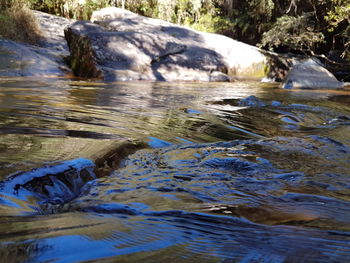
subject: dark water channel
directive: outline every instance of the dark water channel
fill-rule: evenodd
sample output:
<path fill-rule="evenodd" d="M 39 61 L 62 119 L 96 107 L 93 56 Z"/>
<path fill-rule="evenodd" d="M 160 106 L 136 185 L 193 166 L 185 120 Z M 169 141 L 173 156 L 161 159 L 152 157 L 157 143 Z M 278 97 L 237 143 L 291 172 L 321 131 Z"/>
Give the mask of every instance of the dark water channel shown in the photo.
<path fill-rule="evenodd" d="M 191 83 L 123 83 L 111 84 L 62 80 L 0 79 L 0 262 L 289 262 L 350 262 L 350 91 L 288 91 L 254 82 L 241 82 L 225 84 Z"/>

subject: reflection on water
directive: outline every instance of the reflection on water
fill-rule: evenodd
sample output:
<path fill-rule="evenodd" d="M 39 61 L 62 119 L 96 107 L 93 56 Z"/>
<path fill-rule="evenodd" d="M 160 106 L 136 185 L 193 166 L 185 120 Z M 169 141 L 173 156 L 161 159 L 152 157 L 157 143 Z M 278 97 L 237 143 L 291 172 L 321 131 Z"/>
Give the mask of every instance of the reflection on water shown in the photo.
<path fill-rule="evenodd" d="M 287 91 L 253 82 L 221 83 L 120 83 L 112 84 L 58 80 L 2 79 L 0 84 L 0 257 L 5 262 L 165 262 L 350 262 L 350 93 L 346 91 Z"/>

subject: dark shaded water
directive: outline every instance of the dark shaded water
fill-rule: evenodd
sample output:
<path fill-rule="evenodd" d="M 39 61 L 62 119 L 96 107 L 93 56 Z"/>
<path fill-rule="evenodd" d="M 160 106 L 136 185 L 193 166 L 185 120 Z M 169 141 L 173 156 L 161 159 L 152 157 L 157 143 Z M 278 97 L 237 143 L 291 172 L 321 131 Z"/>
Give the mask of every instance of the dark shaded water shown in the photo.
<path fill-rule="evenodd" d="M 197 83 L 129 83 L 109 84 L 59 80 L 1 79 L 0 85 L 0 257 L 2 262 L 268 262 L 350 262 L 350 91 L 288 91 L 254 82 L 219 84 Z"/>

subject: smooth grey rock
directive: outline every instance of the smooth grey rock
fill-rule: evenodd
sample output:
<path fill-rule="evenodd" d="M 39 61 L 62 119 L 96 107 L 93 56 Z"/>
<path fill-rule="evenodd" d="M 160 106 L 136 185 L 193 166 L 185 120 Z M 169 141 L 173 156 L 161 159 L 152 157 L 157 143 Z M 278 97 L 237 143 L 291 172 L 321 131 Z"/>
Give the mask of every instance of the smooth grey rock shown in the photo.
<path fill-rule="evenodd" d="M 157 19 L 147 18 L 122 9 L 110 7 L 93 13 L 92 18 L 93 23 L 85 21 L 79 21 L 66 28 L 65 34 L 71 53 L 71 65 L 75 74 L 82 77 L 99 78 L 112 81 L 141 80 L 158 80 L 169 81 L 186 80 L 191 81 L 195 80 L 202 81 L 230 81 L 232 76 L 249 77 L 262 77 L 265 65 L 265 56 L 256 48 L 220 35 L 201 32 Z"/>
<path fill-rule="evenodd" d="M 62 17 L 53 15 L 38 11 L 32 10 L 33 13 L 37 20 L 39 27 L 41 31 L 42 37 L 38 44 L 41 47 L 50 49 L 51 52 L 56 52 L 60 56 L 69 56 L 69 50 L 64 35 L 64 29 L 76 20 L 69 19 Z"/>
<path fill-rule="evenodd" d="M 301 62 L 297 62 L 291 69 L 282 84 L 282 88 L 287 89 L 299 88 L 306 89 L 338 89 L 343 88 L 344 84 L 336 79 L 334 75 L 324 68 L 321 63 L 316 61 L 312 59 L 308 59 Z"/>
<path fill-rule="evenodd" d="M 33 11 L 39 25 L 42 36 L 37 45 L 31 45 L 24 43 L 20 43 L 0 38 L 0 76 L 15 77 L 23 76 L 42 77 L 54 77 L 67 76 L 67 74 L 71 74 L 71 69 L 65 64 L 65 57 L 69 55 L 68 47 L 64 38 L 64 28 L 74 21 L 67 19 L 37 11 Z"/>
<path fill-rule="evenodd" d="M 23 76 L 42 77 L 63 76 L 69 73 L 70 71 L 63 61 L 63 59 L 54 55 L 44 48 L 29 45 L 3 39 L 0 38 L 0 76 L 5 77 L 18 77 Z"/>

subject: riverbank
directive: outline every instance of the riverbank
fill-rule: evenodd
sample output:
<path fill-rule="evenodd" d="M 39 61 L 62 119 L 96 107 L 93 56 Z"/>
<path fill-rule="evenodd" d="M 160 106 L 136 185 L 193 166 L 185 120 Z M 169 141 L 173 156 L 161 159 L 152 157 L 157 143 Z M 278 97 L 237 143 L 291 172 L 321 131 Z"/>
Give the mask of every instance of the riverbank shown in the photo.
<path fill-rule="evenodd" d="M 120 8 L 107 8 L 93 13 L 91 22 L 71 20 L 37 11 L 33 11 L 41 33 L 41 39 L 34 45 L 13 42 L 8 40 L 0 39 L 1 58 L 3 62 L 0 68 L 0 76 L 67 77 L 75 75 L 83 78 L 102 79 L 106 81 L 127 81 L 144 80 L 153 81 L 157 80 L 166 81 L 233 81 L 240 79 L 270 80 L 283 82 L 282 87 L 309 88 L 327 88 L 335 89 L 343 87 L 343 83 L 337 81 L 331 73 L 327 71 L 319 60 L 315 60 L 318 67 L 312 66 L 305 71 L 304 66 L 299 66 L 306 58 L 290 56 L 264 51 L 221 35 L 205 33 L 160 20 L 144 17 Z M 293 67 L 301 67 L 303 72 L 296 80 L 291 78 L 289 73 Z"/>

